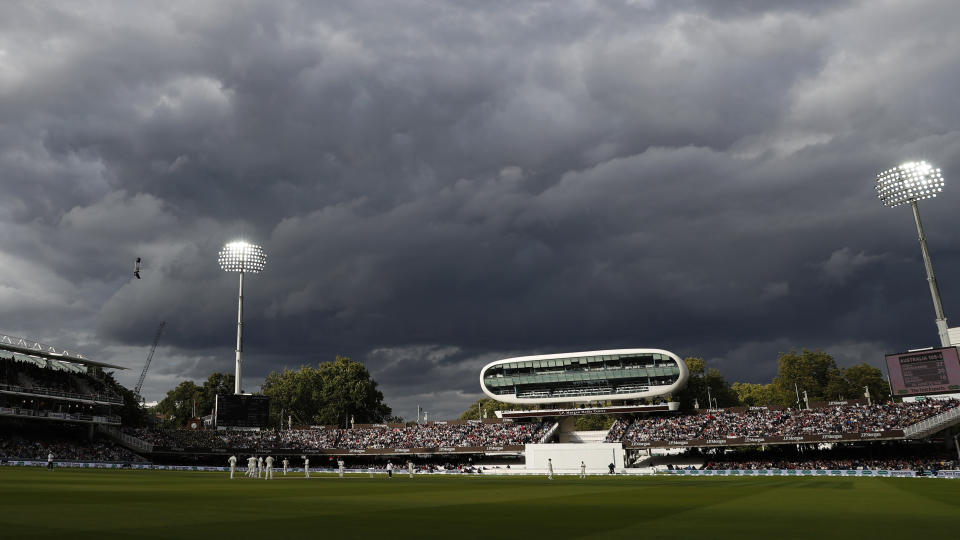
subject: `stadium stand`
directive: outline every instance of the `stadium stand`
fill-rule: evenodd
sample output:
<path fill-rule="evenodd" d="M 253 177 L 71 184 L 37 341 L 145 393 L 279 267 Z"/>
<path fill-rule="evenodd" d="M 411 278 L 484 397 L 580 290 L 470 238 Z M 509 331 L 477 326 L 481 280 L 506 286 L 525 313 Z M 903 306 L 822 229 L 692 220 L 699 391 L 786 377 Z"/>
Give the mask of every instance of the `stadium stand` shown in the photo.
<path fill-rule="evenodd" d="M 130 431 L 131 434 L 161 449 L 175 449 L 202 448 L 212 450 L 245 449 L 282 449 L 305 452 L 325 449 L 342 450 L 436 448 L 440 447 L 457 448 L 521 445 L 531 442 L 538 442 L 554 424 L 545 422 L 535 423 L 489 423 L 451 422 L 409 426 L 384 424 L 343 429 L 331 427 L 319 427 L 278 431 L 208 431 L 139 429 Z"/>
<path fill-rule="evenodd" d="M 63 361 L 49 360 L 23 355 L 0 357 L 0 416 L 118 425 L 121 419 L 113 413 L 113 408 L 123 404 L 122 398 L 114 392 L 101 380 L 94 376 L 86 366 Z"/>
<path fill-rule="evenodd" d="M 876 404 L 870 405 L 855 403 L 800 410 L 759 407 L 709 411 L 693 414 L 629 417 L 618 419 L 607 434 L 606 442 L 622 442 L 627 448 L 645 448 L 644 443 L 660 443 L 664 446 L 676 446 L 690 442 L 707 441 L 716 446 L 730 446 L 771 442 L 765 439 L 780 438 L 772 443 L 805 443 L 821 441 L 804 439 L 811 436 L 840 441 L 851 434 L 862 434 L 857 439 L 905 439 L 902 429 L 960 408 L 958 399 L 925 402 Z M 323 426 L 277 431 L 177 430 L 139 429 L 126 431 L 131 435 L 150 444 L 159 452 L 192 452 L 221 453 L 229 451 L 253 452 L 385 454 L 407 451 L 423 454 L 468 451 L 481 452 L 498 449 L 522 450 L 522 445 L 543 442 L 558 424 L 550 421 L 531 423 L 484 421 L 449 421 L 408 426 L 401 424 L 356 425 L 352 430 Z M 890 434 L 889 437 L 872 437 L 878 434 Z"/>
<path fill-rule="evenodd" d="M 255 449 L 294 448 L 293 445 L 283 444 L 280 432 L 270 430 L 256 431 L 230 431 L 224 430 L 198 431 L 175 429 L 177 430 L 155 430 L 142 428 L 127 431 L 132 435 L 154 445 L 154 448 L 179 450 L 194 449 L 214 450 L 245 449 Z"/>
<path fill-rule="evenodd" d="M 552 442 L 560 427 L 559 416 L 543 415 L 530 422 L 495 419 L 450 421 L 419 424 L 358 424 L 347 430 L 333 426 L 307 426 L 283 430 L 173 430 L 121 427 L 117 412 L 123 404 L 119 386 L 101 370 L 108 365 L 81 357 L 45 352 L 36 347 L 24 354 L 22 346 L 0 346 L 0 458 L 11 460 L 38 460 L 52 452 L 58 460 L 132 463 L 145 461 L 144 455 L 155 463 L 204 463 L 222 465 L 227 454 L 270 454 L 298 459 L 301 455 L 319 455 L 318 462 L 340 455 L 352 464 L 380 468 L 389 460 L 404 463 L 409 459 L 426 469 L 482 471 L 474 459 L 515 467 L 524 457 L 525 445 Z M 960 399 L 866 405 L 858 402 L 820 404 L 801 410 L 778 407 L 741 407 L 678 415 L 665 405 L 628 412 L 635 416 L 620 416 L 604 437 L 602 431 L 589 441 L 621 443 L 637 464 L 647 448 L 669 447 L 710 448 L 710 467 L 812 466 L 853 467 L 882 465 L 931 468 L 950 461 L 939 455 L 876 456 L 862 448 L 847 454 L 813 455 L 770 454 L 756 455 L 731 450 L 737 447 L 784 444 L 816 448 L 822 441 L 850 444 L 853 439 L 884 441 L 928 437 L 960 422 Z M 587 442 L 580 435 L 559 442 Z M 625 414 L 617 411 L 604 409 L 606 414 Z"/>
<path fill-rule="evenodd" d="M 428 424 L 400 428 L 378 427 L 363 429 L 343 430 L 337 447 L 349 449 L 372 448 L 415 448 L 438 447 L 470 447 L 520 445 L 539 441 L 541 437 L 551 425 L 542 422 L 537 424 L 505 423 Z"/>
<path fill-rule="evenodd" d="M 664 416 L 650 416 L 618 419 L 607 435 L 607 442 L 621 441 L 627 446 L 653 442 L 702 441 L 714 440 L 783 437 L 825 436 L 829 435 L 894 432 L 948 412 L 960 406 L 960 400 L 952 399 L 905 403 L 863 404 L 848 404 L 797 410 L 760 407 L 707 411 L 691 414 Z"/>
<path fill-rule="evenodd" d="M 57 461 L 110 462 L 145 462 L 145 459 L 107 439 L 97 438 L 91 441 L 87 439 L 87 430 L 81 426 L 68 424 L 29 424 L 23 421 L 7 420 L 0 424 L 0 460 L 6 461 L 25 460 L 46 461 L 48 453 L 52 453 Z"/>
<path fill-rule="evenodd" d="M 0 359 L 0 385 L 5 391 L 38 396 L 46 396 L 104 403 L 122 404 L 122 398 L 108 389 L 104 382 L 88 374 L 77 366 L 65 363 L 58 363 L 49 367 L 42 367 L 36 363 L 27 360 L 9 357 Z"/>

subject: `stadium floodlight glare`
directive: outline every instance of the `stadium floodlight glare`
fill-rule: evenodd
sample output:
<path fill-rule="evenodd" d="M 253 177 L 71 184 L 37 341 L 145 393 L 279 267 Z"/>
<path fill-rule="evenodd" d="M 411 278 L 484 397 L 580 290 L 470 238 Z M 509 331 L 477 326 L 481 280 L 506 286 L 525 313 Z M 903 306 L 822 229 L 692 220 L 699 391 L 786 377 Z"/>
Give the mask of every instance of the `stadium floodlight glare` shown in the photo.
<path fill-rule="evenodd" d="M 266 260 L 266 255 L 260 246 L 242 241 L 237 241 L 226 244 L 221 250 L 219 254 L 219 262 L 222 269 L 229 272 L 242 272 L 259 273 L 264 269 Z"/>
<path fill-rule="evenodd" d="M 242 381 L 242 355 L 243 343 L 242 339 L 243 317 L 243 288 L 244 274 L 249 272 L 256 274 L 262 272 L 265 266 L 266 254 L 260 246 L 241 241 L 227 243 L 220 251 L 218 260 L 222 270 L 229 272 L 240 272 L 238 303 L 236 355 L 235 380 L 235 395 L 243 394 Z"/>
<path fill-rule="evenodd" d="M 894 207 L 924 199 L 936 197 L 942 190 L 944 186 L 944 181 L 939 168 L 934 168 L 924 160 L 916 162 L 909 162 L 883 172 L 878 175 L 876 187 L 881 202 L 888 207 Z"/>
<path fill-rule="evenodd" d="M 944 186 L 944 180 L 940 170 L 923 161 L 905 163 L 897 167 L 884 171 L 877 175 L 876 189 L 881 202 L 886 206 L 891 208 L 910 203 L 916 224 L 929 286 L 934 305 L 937 326 L 942 347 L 950 347 L 950 342 L 946 318 L 943 309 L 919 213 L 917 201 L 935 197 L 941 192 Z"/>

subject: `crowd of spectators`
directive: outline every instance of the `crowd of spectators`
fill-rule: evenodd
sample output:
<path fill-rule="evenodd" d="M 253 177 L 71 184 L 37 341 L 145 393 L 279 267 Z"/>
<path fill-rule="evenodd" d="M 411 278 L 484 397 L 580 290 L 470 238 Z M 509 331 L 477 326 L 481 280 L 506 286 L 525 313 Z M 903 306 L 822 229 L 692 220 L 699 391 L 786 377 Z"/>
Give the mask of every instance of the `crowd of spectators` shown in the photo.
<path fill-rule="evenodd" d="M 46 461 L 48 454 L 53 454 L 56 461 L 110 462 L 135 463 L 147 461 L 110 440 L 103 439 L 87 440 L 81 430 L 74 430 L 62 424 L 57 431 L 41 430 L 3 429 L 0 433 L 0 459 L 8 461 L 17 460 L 29 460 Z"/>
<path fill-rule="evenodd" d="M 182 429 L 168 430 L 156 430 L 143 428 L 127 431 L 132 435 L 156 446 L 175 449 L 199 448 L 217 450 L 223 450 L 233 448 L 260 449 L 290 447 L 281 444 L 279 432 L 271 430 L 251 431 L 186 430 Z"/>
<path fill-rule="evenodd" d="M 506 423 L 428 424 L 399 427 L 386 426 L 350 429 L 321 428 L 253 431 L 203 430 L 158 430 L 144 429 L 130 430 L 130 434 L 156 446 L 166 448 L 204 448 L 223 450 L 235 448 L 264 450 L 269 449 L 286 449 L 302 451 L 334 449 L 464 447 L 521 445 L 540 441 L 550 427 L 550 423 Z"/>
<path fill-rule="evenodd" d="M 314 449 L 333 448 L 337 447 L 337 441 L 340 435 L 340 430 L 333 428 L 312 428 L 310 429 L 290 429 L 280 432 L 274 447 L 276 448 L 305 449 Z"/>
<path fill-rule="evenodd" d="M 647 441 L 714 439 L 737 437 L 794 436 L 872 432 L 902 429 L 960 406 L 960 400 L 953 399 L 903 403 L 888 403 L 868 405 L 844 405 L 812 409 L 765 409 L 736 412 L 719 410 L 694 414 L 663 416 L 645 416 L 632 419 L 619 419 L 608 433 L 607 440 L 628 443 Z"/>
<path fill-rule="evenodd" d="M 542 422 L 537 424 L 508 423 L 482 424 L 478 423 L 460 424 L 437 424 L 417 425 L 400 428 L 372 428 L 343 430 L 337 447 L 348 449 L 379 448 L 465 447 L 520 445 L 537 442 L 546 434 L 551 424 Z"/>

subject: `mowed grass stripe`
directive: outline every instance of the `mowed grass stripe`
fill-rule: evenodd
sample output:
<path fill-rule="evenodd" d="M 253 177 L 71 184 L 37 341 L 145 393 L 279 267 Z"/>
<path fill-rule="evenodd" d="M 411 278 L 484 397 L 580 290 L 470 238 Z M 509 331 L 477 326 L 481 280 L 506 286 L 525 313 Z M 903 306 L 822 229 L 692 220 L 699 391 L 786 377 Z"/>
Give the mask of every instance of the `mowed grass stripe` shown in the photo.
<path fill-rule="evenodd" d="M 341 538 L 473 538 L 497 536 L 512 538 L 554 536 L 562 538 L 669 538 L 830 537 L 953 534 L 959 523 L 956 501 L 960 495 L 960 481 L 921 479 L 830 478 L 688 478 L 560 477 L 553 481 L 540 477 L 383 477 L 289 479 L 273 481 L 228 478 L 220 473 L 149 471 L 57 470 L 1 468 L 0 479 L 0 529 L 4 538 L 96 538 L 136 536 L 143 538 L 245 538 L 258 535 L 274 538 L 332 537 Z"/>
<path fill-rule="evenodd" d="M 914 537 L 919 534 L 943 534 L 957 526 L 957 516 L 944 505 L 917 504 L 914 500 L 898 500 L 895 490 L 887 482 L 944 487 L 956 497 L 960 487 L 947 480 L 920 479 L 820 478 L 799 478 L 779 479 L 767 478 L 749 482 L 777 484 L 777 489 L 711 507 L 700 508 L 685 515 L 685 519 L 675 524 L 674 531 L 680 538 L 696 535 L 700 538 L 740 538 L 763 537 L 788 538 L 840 538 L 887 537 L 898 534 Z M 740 484 L 734 488 L 749 488 L 751 484 Z M 714 479 L 728 482 L 735 479 Z"/>

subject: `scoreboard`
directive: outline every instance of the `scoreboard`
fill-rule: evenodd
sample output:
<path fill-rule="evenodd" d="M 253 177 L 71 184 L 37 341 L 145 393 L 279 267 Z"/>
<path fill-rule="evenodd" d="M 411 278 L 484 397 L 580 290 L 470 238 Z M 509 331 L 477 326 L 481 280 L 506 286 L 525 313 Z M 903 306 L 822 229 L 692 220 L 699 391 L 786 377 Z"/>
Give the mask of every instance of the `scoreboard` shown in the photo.
<path fill-rule="evenodd" d="M 948 347 L 890 355 L 886 355 L 886 362 L 893 394 L 899 396 L 903 396 L 955 392 L 960 391 L 960 356 L 956 347 Z"/>
<path fill-rule="evenodd" d="M 243 427 L 266 427 L 269 423 L 269 410 L 270 400 L 268 396 L 249 395 L 217 394 L 214 415 L 214 421 L 216 426 Z"/>

